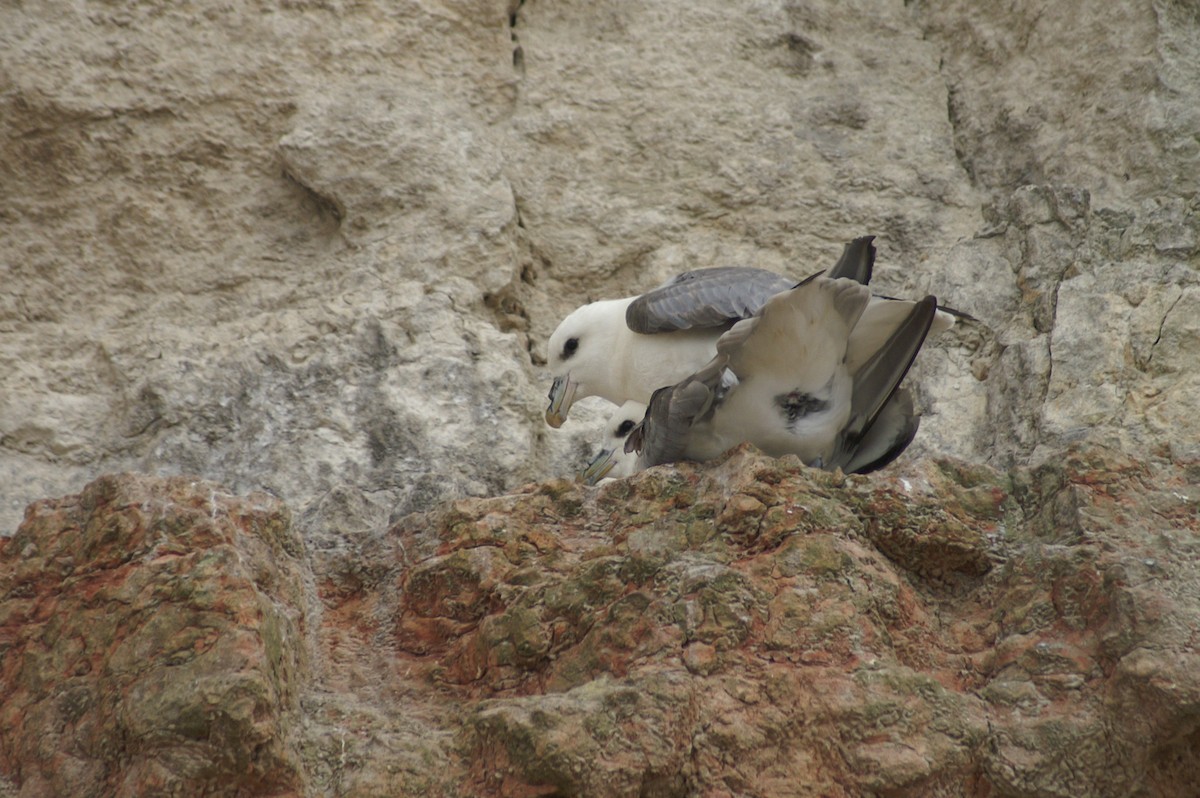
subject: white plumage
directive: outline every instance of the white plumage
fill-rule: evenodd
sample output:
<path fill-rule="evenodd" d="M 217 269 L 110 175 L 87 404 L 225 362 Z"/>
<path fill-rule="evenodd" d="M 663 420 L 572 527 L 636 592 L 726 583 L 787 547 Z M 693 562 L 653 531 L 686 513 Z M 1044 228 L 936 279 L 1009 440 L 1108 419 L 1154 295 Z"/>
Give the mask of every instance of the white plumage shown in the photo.
<path fill-rule="evenodd" d="M 549 339 L 549 367 L 555 378 L 545 418 L 553 426 L 562 425 L 574 400 L 595 395 L 621 405 L 628 402 L 649 404 L 656 389 L 688 383 L 693 404 L 701 395 L 700 385 L 711 394 L 703 413 L 693 413 L 684 424 L 678 412 L 645 415 L 651 426 L 678 436 L 686 426 L 686 445 L 672 444 L 652 449 L 650 460 L 709 459 L 746 440 L 773 455 L 794 453 L 812 465 L 872 468 L 889 461 L 907 445 L 917 426 L 910 396 L 896 388 L 928 332 L 940 332 L 954 324 L 954 316 L 935 308 L 932 297 L 919 302 L 873 297 L 864 285 L 870 278 L 874 252 L 870 237 L 851 242 L 828 278 L 816 276 L 793 288 L 788 279 L 757 269 L 717 268 L 686 273 L 641 296 L 595 302 L 569 313 Z M 919 308 L 928 316 L 918 334 L 911 321 Z M 889 429 L 867 433 L 877 418 L 884 420 Z M 614 476 L 627 469 L 624 459 L 615 456 Z M 888 361 L 897 355 L 907 358 L 900 366 Z M 714 359 L 725 359 L 714 377 Z M 860 446 L 862 457 L 847 447 Z M 841 273 L 854 279 L 833 279 Z"/>

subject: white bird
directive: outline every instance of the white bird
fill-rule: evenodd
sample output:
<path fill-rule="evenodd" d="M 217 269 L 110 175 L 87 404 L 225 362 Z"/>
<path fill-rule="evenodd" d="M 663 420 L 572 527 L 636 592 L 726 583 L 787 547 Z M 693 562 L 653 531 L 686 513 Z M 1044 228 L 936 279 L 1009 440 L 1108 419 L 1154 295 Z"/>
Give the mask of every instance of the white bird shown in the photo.
<path fill-rule="evenodd" d="M 576 399 L 596 395 L 618 404 L 631 400 L 646 403 L 655 389 L 680 382 L 704 366 L 716 353 L 716 341 L 738 321 L 754 316 L 770 298 L 793 287 L 796 281 L 761 269 L 722 267 L 685 272 L 644 295 L 590 303 L 568 314 L 549 339 L 549 367 L 554 379 L 545 416 L 549 425 L 560 427 Z M 864 319 L 855 327 L 852 349 L 864 359 L 877 350 L 911 310 L 913 302 L 873 296 Z M 873 237 L 866 236 L 847 244 L 839 261 L 825 276 L 832 278 L 849 278 L 865 285 L 870 281 L 874 259 Z M 939 332 L 954 324 L 952 315 L 939 311 L 933 330 Z"/>
<path fill-rule="evenodd" d="M 871 336 L 855 336 L 860 325 L 876 326 L 867 314 L 872 306 L 868 288 L 852 280 L 815 276 L 788 291 L 773 296 L 757 316 L 738 323 L 717 341 L 717 354 L 703 368 L 676 384 L 656 390 L 641 421 L 628 436 L 625 453 L 639 452 L 635 470 L 682 459 L 708 460 L 745 441 L 772 455 L 797 454 L 807 465 L 850 472 L 872 471 L 891 461 L 911 442 L 919 422 L 907 392 L 897 388 L 920 349 L 938 310 L 933 296 L 912 304 L 882 344 L 867 353 L 861 343 Z M 585 473 L 601 478 L 605 464 L 601 455 Z M 628 469 L 627 460 L 610 456 L 614 463 Z"/>
<path fill-rule="evenodd" d="M 625 452 L 626 440 L 630 432 L 643 420 L 647 407 L 644 403 L 630 400 L 619 406 L 610 417 L 605 426 L 600 451 L 578 477 L 587 484 L 593 485 L 605 478 L 621 478 L 629 476 L 636 472 L 637 452 Z"/>

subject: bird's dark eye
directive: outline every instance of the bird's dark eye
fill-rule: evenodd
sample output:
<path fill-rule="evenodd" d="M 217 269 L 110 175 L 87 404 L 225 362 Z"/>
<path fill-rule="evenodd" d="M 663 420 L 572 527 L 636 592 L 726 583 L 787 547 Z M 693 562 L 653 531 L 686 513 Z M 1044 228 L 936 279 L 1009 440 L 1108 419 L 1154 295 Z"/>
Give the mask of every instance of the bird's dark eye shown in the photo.
<path fill-rule="evenodd" d="M 571 337 L 565 343 L 563 349 L 563 357 L 567 358 L 574 354 L 577 350 L 579 345 L 579 338 Z"/>
<path fill-rule="evenodd" d="M 621 423 L 617 429 L 617 435 L 620 437 L 626 437 L 635 425 L 634 420 L 626 419 Z"/>

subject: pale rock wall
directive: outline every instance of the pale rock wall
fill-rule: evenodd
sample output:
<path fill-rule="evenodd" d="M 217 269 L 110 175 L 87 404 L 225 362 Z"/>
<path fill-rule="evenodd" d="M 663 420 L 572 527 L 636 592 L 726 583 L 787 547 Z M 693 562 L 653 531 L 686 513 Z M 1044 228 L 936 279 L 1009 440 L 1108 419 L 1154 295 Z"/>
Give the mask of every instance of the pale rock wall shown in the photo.
<path fill-rule="evenodd" d="M 201 474 L 241 491 L 266 487 L 316 519 L 336 514 L 345 533 L 450 496 L 495 494 L 530 479 L 569 474 L 584 461 L 605 406 L 595 401 L 562 431 L 543 426 L 545 339 L 565 312 L 586 300 L 642 290 L 683 268 L 748 263 L 804 276 L 828 264 L 852 235 L 879 235 L 878 286 L 887 293 L 932 293 L 979 317 L 926 350 L 915 372 L 925 421 L 911 456 L 940 452 L 1000 466 L 1054 455 L 1067 442 L 1087 436 L 1145 456 L 1188 461 L 1200 457 L 1200 301 L 1196 186 L 1200 184 L 1200 15 L 1185 2 L 1058 3 L 882 2 L 447 2 L 235 2 L 180 10 L 175 4 L 24 3 L 4 8 L 0 39 L 0 531 L 11 534 L 30 500 L 77 490 L 95 474 L 118 469 Z"/>

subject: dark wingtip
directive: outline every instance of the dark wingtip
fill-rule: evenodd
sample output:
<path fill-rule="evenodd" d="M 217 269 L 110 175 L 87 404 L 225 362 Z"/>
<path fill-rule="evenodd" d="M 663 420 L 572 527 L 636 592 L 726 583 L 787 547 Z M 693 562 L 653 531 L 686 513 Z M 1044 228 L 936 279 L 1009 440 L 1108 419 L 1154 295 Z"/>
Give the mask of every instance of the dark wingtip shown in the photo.
<path fill-rule="evenodd" d="M 626 454 L 640 453 L 644 445 L 644 437 L 645 433 L 644 420 L 632 429 L 626 438 L 624 446 L 624 450 Z"/>
<path fill-rule="evenodd" d="M 905 451 L 915 438 L 920 424 L 920 417 L 914 414 L 906 416 L 905 422 L 882 455 L 875 459 L 863 464 L 855 466 L 851 473 L 864 474 L 875 472 L 891 464 Z M 872 432 L 883 432 L 876 427 L 865 434 L 862 444 Z M 909 400 L 910 409 L 911 411 L 911 400 Z"/>
<path fill-rule="evenodd" d="M 846 244 L 838 261 L 828 272 L 828 277 L 851 279 L 868 286 L 873 275 L 873 269 L 876 253 L 876 249 L 873 244 L 875 236 L 870 235 L 858 237 Z"/>
<path fill-rule="evenodd" d="M 938 304 L 937 310 L 944 312 L 958 319 L 961 319 L 965 321 L 976 322 L 980 320 L 971 314 L 954 308 Z"/>
<path fill-rule="evenodd" d="M 641 453 L 645 446 L 646 426 L 650 421 L 652 416 L 652 409 L 656 407 L 656 403 L 664 400 L 660 398 L 664 392 L 670 391 L 673 386 L 664 386 L 655 390 L 652 395 L 642 419 L 631 430 L 625 439 L 624 450 L 626 454 Z"/>
<path fill-rule="evenodd" d="M 824 275 L 825 273 L 824 271 L 820 271 L 811 275 L 793 286 L 791 290 L 801 287 Z"/>
<path fill-rule="evenodd" d="M 936 296 L 928 295 L 915 303 L 904 321 L 892 334 L 889 339 L 859 370 L 855 376 L 851 418 L 842 434 L 846 439 L 846 451 L 853 452 L 868 435 L 881 414 L 899 390 L 902 382 L 923 345 L 937 310 Z M 867 402 L 860 406 L 860 397 L 866 397 Z"/>

